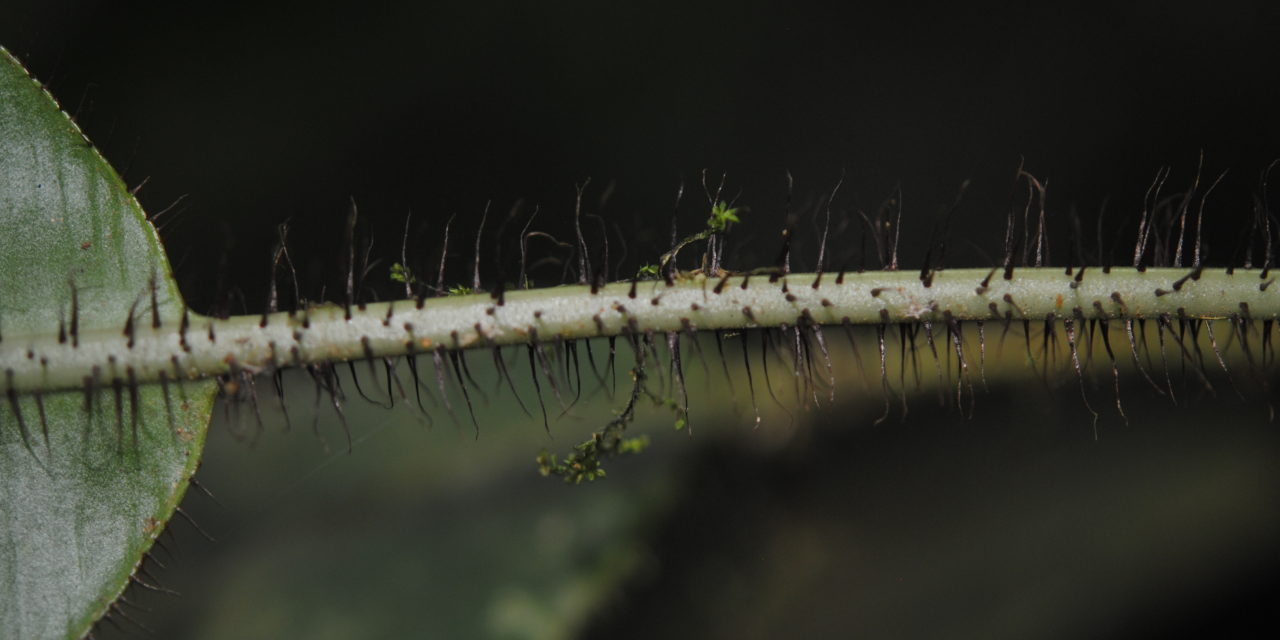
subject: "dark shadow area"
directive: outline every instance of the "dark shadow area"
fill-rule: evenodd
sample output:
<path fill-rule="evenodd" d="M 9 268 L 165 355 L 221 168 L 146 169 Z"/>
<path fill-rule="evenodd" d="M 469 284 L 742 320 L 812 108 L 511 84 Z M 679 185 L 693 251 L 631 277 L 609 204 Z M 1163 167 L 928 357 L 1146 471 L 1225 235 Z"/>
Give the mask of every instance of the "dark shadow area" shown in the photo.
<path fill-rule="evenodd" d="M 633 581 L 616 607 L 604 610 L 584 637 L 824 638 L 833 637 L 1139 638 L 1212 636 L 1231 628 L 1276 629 L 1273 595 L 1280 584 L 1274 541 L 1280 530 L 1275 461 L 1280 438 L 1258 406 L 1232 402 L 1245 418 L 1222 419 L 1221 407 L 1182 409 L 1148 398 L 1131 407 L 1142 420 L 1129 427 L 1110 425 L 1098 443 L 1082 435 L 1087 418 L 1070 398 L 994 392 L 980 397 L 980 419 L 966 422 L 923 397 L 916 400 L 909 422 L 867 428 L 871 415 L 831 416 L 781 450 L 762 453 L 736 439 L 705 447 L 680 482 L 687 492 L 652 537 L 657 562 Z"/>
<path fill-rule="evenodd" d="M 936 221 L 970 180 L 953 225 L 947 265 L 987 265 L 999 259 L 1005 213 L 1026 187 L 1014 181 L 1019 165 L 1049 184 L 1053 255 L 1065 261 L 1073 208 L 1093 251 L 1098 212 L 1105 210 L 1103 259 L 1126 263 L 1144 194 L 1164 165 L 1174 168 L 1163 193 L 1186 190 L 1204 153 L 1204 181 L 1229 171 L 1207 206 L 1209 260 L 1236 263 L 1261 171 L 1276 157 L 1280 132 L 1271 106 L 1274 6 L 1242 2 L 1209 10 L 1150 2 L 1112 7 L 1101 13 L 1069 6 L 841 7 L 752 1 L 725 3 L 649 3 L 636 7 L 571 2 L 535 7 L 517 2 L 438 4 L 364 3 L 331 10 L 275 4 L 246 11 L 181 4 L 159 12 L 104 3 L 38 2 L 7 9 L 0 37 L 51 89 L 120 171 L 160 223 L 185 293 L 197 309 L 257 310 L 263 307 L 277 223 L 291 221 L 290 242 L 305 299 L 343 296 L 344 220 L 354 200 L 363 220 L 359 236 L 373 241 L 364 297 L 396 295 L 386 270 L 399 256 L 406 213 L 418 224 L 408 242 L 412 264 L 434 281 L 445 221 L 456 213 L 445 281 L 470 284 L 473 241 L 483 211 L 491 211 L 481 246 L 484 281 L 514 280 L 519 222 L 539 207 L 535 228 L 570 238 L 575 185 L 591 177 L 584 206 L 606 222 L 585 225 L 593 246 L 611 240 L 611 277 L 625 277 L 668 246 L 674 198 L 682 182 L 681 230 L 699 229 L 708 209 L 697 175 L 728 176 L 726 194 L 751 210 L 731 246 L 729 268 L 752 268 L 774 261 L 788 210 L 812 213 L 843 175 L 835 217 L 875 210 L 901 187 L 904 215 L 903 265 L 919 264 Z M 812 219 L 796 219 L 796 268 L 812 268 L 818 236 Z M 534 241 L 539 282 L 558 282 L 563 271 L 552 244 Z M 860 241 L 855 226 L 840 240 L 851 252 Z M 520 218 L 500 230 L 501 220 L 519 203 Z M 796 180 L 789 205 L 786 172 Z"/>

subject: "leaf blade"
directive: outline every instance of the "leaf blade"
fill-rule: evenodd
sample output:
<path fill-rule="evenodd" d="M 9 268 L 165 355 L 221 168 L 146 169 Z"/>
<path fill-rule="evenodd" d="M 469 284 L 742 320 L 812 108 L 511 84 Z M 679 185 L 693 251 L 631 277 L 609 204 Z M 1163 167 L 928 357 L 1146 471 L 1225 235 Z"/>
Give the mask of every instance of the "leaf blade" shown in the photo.
<path fill-rule="evenodd" d="M 37 397 L 11 397 L 0 405 L 0 622 L 0 637 L 47 638 L 83 636 L 111 606 L 176 508 L 200 459 L 216 386 L 212 381 L 131 388 L 105 379 L 92 393 L 52 393 Z M 181 300 L 156 233 L 123 183 L 53 100 L 6 50 L 0 47 L 0 275 L 0 340 L 21 344 L 25 337 L 66 331 L 124 327 L 126 320 L 176 322 L 182 312 Z"/>

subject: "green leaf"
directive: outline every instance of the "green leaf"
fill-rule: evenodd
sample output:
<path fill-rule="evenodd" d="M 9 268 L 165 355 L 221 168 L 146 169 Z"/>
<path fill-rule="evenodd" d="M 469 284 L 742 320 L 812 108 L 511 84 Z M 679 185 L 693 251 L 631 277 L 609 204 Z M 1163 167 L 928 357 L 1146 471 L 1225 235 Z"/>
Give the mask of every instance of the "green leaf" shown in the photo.
<path fill-rule="evenodd" d="M 137 387 L 136 396 L 127 383 L 114 387 L 107 381 L 91 394 L 74 392 L 0 398 L 0 638 L 73 638 L 85 635 L 118 597 L 178 504 L 199 461 L 217 383 L 206 382 Z M 183 307 L 157 234 L 124 184 L 52 99 L 7 51 L 0 47 L 0 339 L 8 346 L 71 326 L 73 286 L 78 334 L 86 338 L 92 329 L 122 329 L 131 313 L 136 322 L 178 323 Z"/>

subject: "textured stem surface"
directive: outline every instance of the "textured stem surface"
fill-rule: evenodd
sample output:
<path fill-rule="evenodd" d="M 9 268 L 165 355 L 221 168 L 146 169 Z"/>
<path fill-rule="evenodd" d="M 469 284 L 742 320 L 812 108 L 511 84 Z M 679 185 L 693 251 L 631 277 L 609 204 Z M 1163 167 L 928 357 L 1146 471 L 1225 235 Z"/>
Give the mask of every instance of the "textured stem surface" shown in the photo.
<path fill-rule="evenodd" d="M 1061 268 L 957 269 L 929 273 L 886 271 L 843 274 L 735 275 L 717 279 L 695 274 L 672 281 L 613 282 L 596 290 L 579 285 L 507 292 L 501 299 L 485 294 L 377 303 L 348 309 L 328 304 L 301 311 L 217 319 L 191 315 L 183 328 L 172 322 L 153 328 L 148 309 L 138 309 L 133 323 L 121 318 L 121 330 L 99 330 L 61 338 L 56 331 L 38 335 L 4 335 L 0 350 L 5 392 L 43 392 L 122 382 L 139 383 L 201 378 L 232 372 L 367 358 L 636 333 L 790 326 L 802 323 L 859 325 L 926 321 L 1037 320 L 1060 318 L 1230 318 L 1274 319 L 1280 316 L 1280 294 L 1265 270 L 1089 268 L 1082 271 Z"/>

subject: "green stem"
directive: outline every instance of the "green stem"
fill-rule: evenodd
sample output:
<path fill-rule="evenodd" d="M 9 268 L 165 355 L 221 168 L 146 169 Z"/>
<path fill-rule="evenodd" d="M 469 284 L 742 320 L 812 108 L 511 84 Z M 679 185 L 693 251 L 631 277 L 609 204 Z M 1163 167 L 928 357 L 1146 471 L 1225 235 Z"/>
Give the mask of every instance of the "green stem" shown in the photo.
<path fill-rule="evenodd" d="M 1087 269 L 1083 275 L 1060 268 L 1020 268 L 1010 274 L 990 269 L 956 269 L 933 272 L 926 283 L 917 272 L 885 271 L 850 274 L 792 274 L 780 277 L 731 275 L 721 279 L 685 274 L 671 282 L 612 283 L 593 293 L 588 286 L 566 286 L 508 292 L 501 301 L 485 294 L 377 303 L 349 309 L 328 304 L 303 311 L 217 319 L 191 315 L 185 331 L 174 322 L 151 328 L 147 309 L 138 309 L 132 337 L 124 330 L 85 331 L 62 342 L 55 333 L 4 336 L 0 346 L 0 383 L 6 392 L 30 393 L 84 388 L 86 384 L 143 383 L 214 376 L 228 372 L 450 350 L 651 332 L 792 326 L 804 322 L 858 325 L 949 320 L 1088 318 L 1174 318 L 1217 319 L 1241 316 L 1257 319 L 1280 318 L 1280 290 L 1265 270 Z"/>

